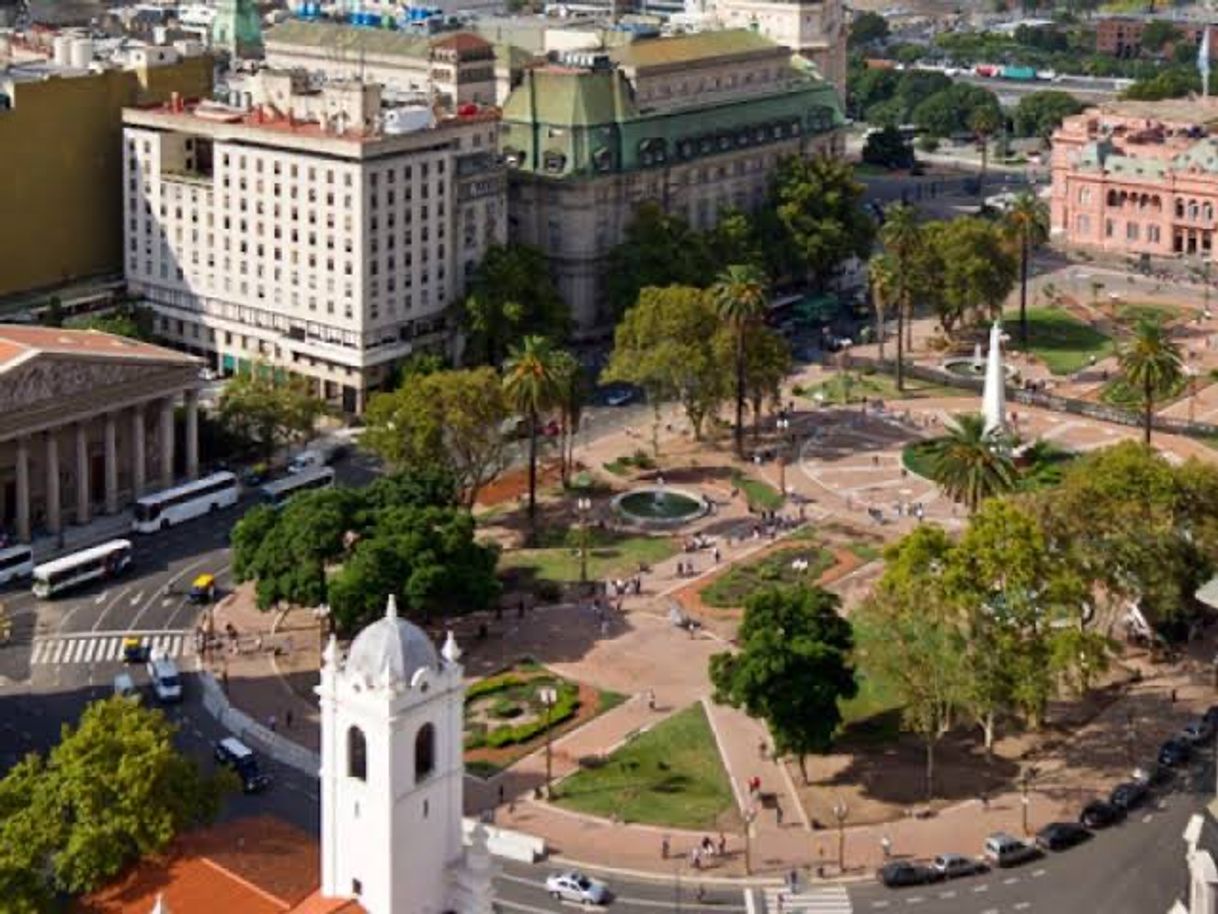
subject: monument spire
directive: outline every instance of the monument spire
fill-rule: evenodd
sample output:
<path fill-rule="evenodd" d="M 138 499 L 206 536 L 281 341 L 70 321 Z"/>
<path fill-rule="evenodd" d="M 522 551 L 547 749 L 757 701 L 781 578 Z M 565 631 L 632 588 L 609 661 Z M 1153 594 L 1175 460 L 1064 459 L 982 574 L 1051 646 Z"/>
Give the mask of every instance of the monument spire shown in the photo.
<path fill-rule="evenodd" d="M 1005 371 L 1002 359 L 1001 344 L 1002 330 L 1000 320 L 995 320 L 991 328 L 983 395 L 982 412 L 984 420 L 984 429 L 987 434 L 1006 429 L 1005 399 Z"/>

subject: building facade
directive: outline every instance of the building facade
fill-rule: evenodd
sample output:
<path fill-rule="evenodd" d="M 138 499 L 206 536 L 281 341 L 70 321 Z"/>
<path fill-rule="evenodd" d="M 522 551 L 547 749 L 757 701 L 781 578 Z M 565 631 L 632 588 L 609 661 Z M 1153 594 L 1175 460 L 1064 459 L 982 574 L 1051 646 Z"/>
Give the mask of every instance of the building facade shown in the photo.
<path fill-rule="evenodd" d="M 1156 20 L 1148 17 L 1116 16 L 1101 18 L 1095 21 L 1096 52 L 1124 58 L 1135 58 L 1142 54 L 1142 35 L 1147 25 Z M 1209 28 L 1211 47 L 1214 53 L 1218 53 L 1218 26 L 1197 22 L 1173 19 L 1169 22 L 1178 32 L 1180 37 L 1155 51 L 1170 56 L 1172 49 L 1176 44 L 1185 43 L 1199 47 L 1204 37 L 1205 30 Z"/>
<path fill-rule="evenodd" d="M 847 31 L 842 0 L 715 0 L 714 7 L 719 20 L 725 28 L 746 28 L 755 30 L 777 44 L 790 48 L 814 64 L 824 78 L 834 85 L 843 101 L 846 97 Z"/>
<path fill-rule="evenodd" d="M 1218 102 L 1194 99 L 1156 102 L 1115 102 L 1066 119 L 1052 137 L 1051 235 L 1065 243 L 1124 254 L 1197 257 L 1207 261 L 1214 259 L 1218 208 L 1218 135 L 1211 135 L 1211 128 L 1218 125 Z"/>
<path fill-rule="evenodd" d="M 450 305 L 463 297 L 466 282 L 490 245 L 506 240 L 506 180 L 496 156 L 498 111 L 470 105 L 449 116 L 425 106 L 383 110 L 379 85 L 335 82 L 313 92 L 300 74 L 265 70 L 249 82 L 249 107 L 183 103 L 124 112 L 124 237 L 127 284 L 157 311 L 157 332 L 173 344 L 202 355 L 225 375 L 259 362 L 307 378 L 316 394 L 350 412 L 362 412 L 368 392 L 392 379 L 394 368 L 416 350 L 447 346 L 451 333 Z"/>
<path fill-rule="evenodd" d="M 711 229 L 726 206 L 749 210 L 762 204 L 773 169 L 786 156 L 841 152 L 843 120 L 835 90 L 786 49 L 747 29 L 633 42 L 604 55 L 568 58 L 566 64 L 532 68 L 504 106 L 501 147 L 510 175 L 511 237 L 544 250 L 559 291 L 571 307 L 577 334 L 590 335 L 612 326 L 603 279 L 609 253 L 620 242 L 640 203 L 650 200 L 687 219 L 696 229 Z"/>
<path fill-rule="evenodd" d="M 0 324 L 0 527 L 26 542 L 36 533 L 58 534 L 67 523 L 86 524 L 96 513 L 112 514 L 147 491 L 171 486 L 179 475 L 195 478 L 199 469 L 197 420 L 199 360 L 184 354 L 98 332 Z M 184 407 L 184 450 L 177 451 L 174 410 Z"/>
<path fill-rule="evenodd" d="M 5 69 L 0 55 L 0 158 L 10 179 L 0 183 L 0 297 L 55 286 L 85 277 L 122 273 L 121 221 L 123 212 L 121 139 L 123 107 L 159 103 L 176 92 L 187 98 L 204 97 L 211 93 L 213 62 L 209 56 L 183 57 L 171 48 L 157 56 L 143 55 L 132 68 L 93 72 L 55 67 L 47 60 L 26 58 Z"/>

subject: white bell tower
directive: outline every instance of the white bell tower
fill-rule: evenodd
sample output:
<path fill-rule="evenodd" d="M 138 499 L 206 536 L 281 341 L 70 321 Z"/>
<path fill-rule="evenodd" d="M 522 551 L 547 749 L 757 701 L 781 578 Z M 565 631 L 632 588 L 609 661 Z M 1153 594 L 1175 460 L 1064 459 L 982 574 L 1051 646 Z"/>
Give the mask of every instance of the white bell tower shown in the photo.
<path fill-rule="evenodd" d="M 321 740 L 322 895 L 357 898 L 370 914 L 439 914 L 451 908 L 452 868 L 462 863 L 463 689 L 460 653 L 450 635 L 441 656 L 422 629 L 397 616 L 395 599 L 390 596 L 385 616 L 358 634 L 343 662 L 333 637 L 324 654 L 320 680 Z"/>

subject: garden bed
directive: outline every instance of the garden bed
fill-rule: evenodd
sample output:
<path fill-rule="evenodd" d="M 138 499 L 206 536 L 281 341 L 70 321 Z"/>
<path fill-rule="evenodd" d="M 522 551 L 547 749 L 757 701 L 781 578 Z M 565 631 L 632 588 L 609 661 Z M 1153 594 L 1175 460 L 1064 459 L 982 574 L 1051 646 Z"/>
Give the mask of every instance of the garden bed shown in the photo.
<path fill-rule="evenodd" d="M 741 607 L 748 596 L 759 589 L 774 585 L 812 584 L 818 581 L 824 573 L 835 564 L 835 555 L 812 541 L 784 545 L 759 557 L 739 562 L 702 588 L 699 594 L 702 604 L 716 608 Z M 795 562 L 807 562 L 807 568 L 794 568 Z"/>

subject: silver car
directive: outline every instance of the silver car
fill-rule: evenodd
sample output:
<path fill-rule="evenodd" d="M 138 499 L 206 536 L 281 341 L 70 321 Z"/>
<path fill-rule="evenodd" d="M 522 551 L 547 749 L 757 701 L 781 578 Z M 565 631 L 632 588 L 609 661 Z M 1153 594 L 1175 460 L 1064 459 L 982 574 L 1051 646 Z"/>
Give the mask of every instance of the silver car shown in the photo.
<path fill-rule="evenodd" d="M 577 871 L 569 871 L 564 873 L 552 874 L 546 881 L 546 889 L 554 898 L 574 901 L 586 904 L 603 905 L 608 897 L 607 886 L 603 883 L 593 879 Z"/>
<path fill-rule="evenodd" d="M 942 874 L 944 878 L 950 879 L 972 875 L 983 872 L 987 869 L 986 863 L 960 854 L 953 854 L 949 853 L 936 856 L 931 864 L 932 868 Z"/>

